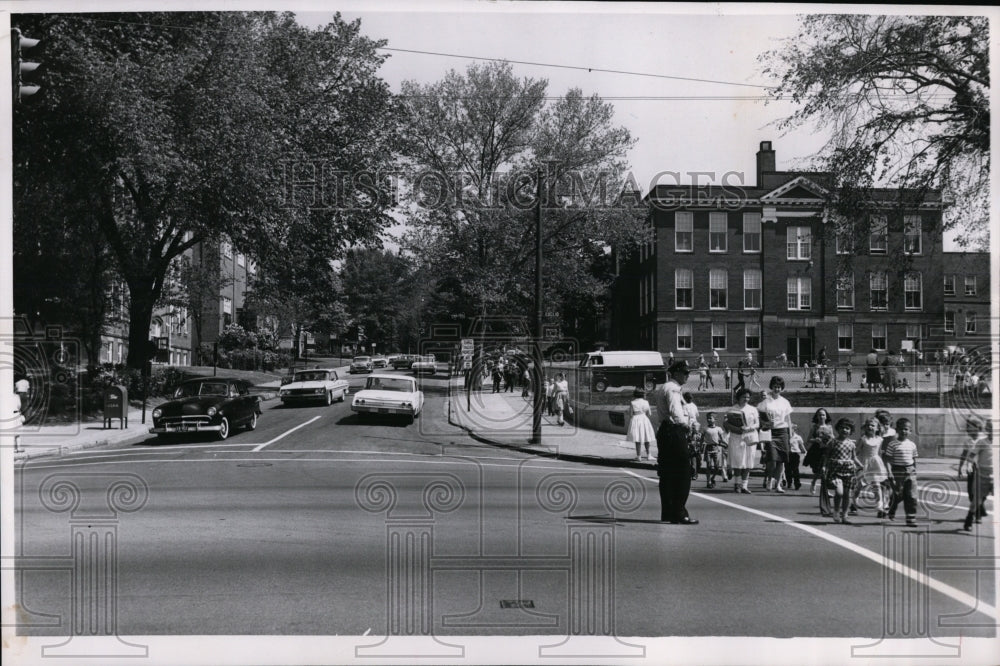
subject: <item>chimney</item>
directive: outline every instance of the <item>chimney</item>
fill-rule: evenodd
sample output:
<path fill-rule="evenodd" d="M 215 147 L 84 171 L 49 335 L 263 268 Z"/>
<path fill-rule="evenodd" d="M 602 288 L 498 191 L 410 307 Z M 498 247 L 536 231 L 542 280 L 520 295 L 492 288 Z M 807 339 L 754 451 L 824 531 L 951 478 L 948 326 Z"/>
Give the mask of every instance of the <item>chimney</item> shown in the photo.
<path fill-rule="evenodd" d="M 770 141 L 761 141 L 760 148 L 756 155 L 757 173 L 757 179 L 756 183 L 757 187 L 762 187 L 762 177 L 764 172 L 772 172 L 776 170 L 776 164 L 775 151 L 772 149 Z"/>

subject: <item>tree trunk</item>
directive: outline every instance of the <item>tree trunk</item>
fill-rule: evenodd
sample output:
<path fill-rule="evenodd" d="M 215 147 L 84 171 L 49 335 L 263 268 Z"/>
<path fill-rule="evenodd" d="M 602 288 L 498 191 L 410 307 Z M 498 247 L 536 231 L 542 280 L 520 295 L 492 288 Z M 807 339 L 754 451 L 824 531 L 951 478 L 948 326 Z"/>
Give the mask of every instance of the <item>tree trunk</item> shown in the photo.
<path fill-rule="evenodd" d="M 129 329 L 127 367 L 141 370 L 149 359 L 149 330 L 156 298 L 151 294 L 151 290 L 148 285 L 134 285 L 130 283 Z"/>

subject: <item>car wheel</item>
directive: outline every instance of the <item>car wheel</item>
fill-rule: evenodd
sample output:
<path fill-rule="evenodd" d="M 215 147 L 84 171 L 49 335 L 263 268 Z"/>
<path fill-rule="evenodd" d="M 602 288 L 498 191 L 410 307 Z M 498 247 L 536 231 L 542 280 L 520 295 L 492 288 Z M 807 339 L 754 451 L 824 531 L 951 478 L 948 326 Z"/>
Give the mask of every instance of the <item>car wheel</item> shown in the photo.
<path fill-rule="evenodd" d="M 598 392 L 603 392 L 607 390 L 608 384 L 606 380 L 597 380 L 594 385 L 594 390 Z"/>
<path fill-rule="evenodd" d="M 251 413 L 250 419 L 245 428 L 249 431 L 254 431 L 257 426 L 257 421 L 258 415 L 255 411 Z"/>
<path fill-rule="evenodd" d="M 227 439 L 229 435 L 229 422 L 227 418 L 223 417 L 220 424 L 221 429 L 218 432 L 218 439 L 223 440 Z"/>
<path fill-rule="evenodd" d="M 339 402 L 343 402 L 346 400 L 346 396 L 348 392 L 346 388 L 342 390 L 342 391 L 339 398 Z"/>
<path fill-rule="evenodd" d="M 332 391 L 327 391 L 325 397 L 325 402 L 326 406 L 330 406 L 333 402 L 332 393 Z"/>

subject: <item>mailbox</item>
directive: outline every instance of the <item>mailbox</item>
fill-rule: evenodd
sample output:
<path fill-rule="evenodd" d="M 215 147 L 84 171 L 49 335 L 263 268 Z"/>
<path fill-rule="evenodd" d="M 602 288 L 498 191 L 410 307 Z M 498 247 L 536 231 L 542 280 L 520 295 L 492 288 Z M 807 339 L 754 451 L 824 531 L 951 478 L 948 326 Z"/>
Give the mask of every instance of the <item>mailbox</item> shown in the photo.
<path fill-rule="evenodd" d="M 118 418 L 120 422 L 120 429 L 124 429 L 128 427 L 128 396 L 126 387 L 119 385 L 109 385 L 104 392 L 104 408 L 103 412 L 105 428 L 111 428 L 111 421 Z"/>

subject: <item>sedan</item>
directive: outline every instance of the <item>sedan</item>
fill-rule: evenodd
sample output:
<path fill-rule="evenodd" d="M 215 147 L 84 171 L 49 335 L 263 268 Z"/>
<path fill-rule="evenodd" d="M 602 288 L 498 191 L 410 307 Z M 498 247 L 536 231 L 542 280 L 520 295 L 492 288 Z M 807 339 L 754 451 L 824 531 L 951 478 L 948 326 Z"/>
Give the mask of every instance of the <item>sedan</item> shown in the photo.
<path fill-rule="evenodd" d="M 355 395 L 352 401 L 351 409 L 362 417 L 368 414 L 397 415 L 408 417 L 411 423 L 420 413 L 424 402 L 424 393 L 418 389 L 415 378 L 386 374 L 375 374 L 367 378 L 365 387 Z"/>
<path fill-rule="evenodd" d="M 361 373 L 368 373 L 373 371 L 373 365 L 372 358 L 369 356 L 356 356 L 352 361 L 349 372 L 352 374 Z"/>
<path fill-rule="evenodd" d="M 386 357 L 380 355 L 372 356 L 372 362 L 373 368 L 388 368 L 388 361 Z"/>
<path fill-rule="evenodd" d="M 414 374 L 428 373 L 432 375 L 436 373 L 436 358 L 432 355 L 426 355 L 422 356 L 418 356 L 411 365 L 411 369 Z"/>
<path fill-rule="evenodd" d="M 390 361 L 391 367 L 394 369 L 409 369 L 414 361 L 419 357 L 409 354 L 401 354 Z"/>
<path fill-rule="evenodd" d="M 295 372 L 291 383 L 282 386 L 279 393 L 279 397 L 283 404 L 312 401 L 324 403 L 329 406 L 334 400 L 343 401 L 349 392 L 349 382 L 345 379 L 340 379 L 336 370 L 328 369 L 310 369 Z"/>
<path fill-rule="evenodd" d="M 211 432 L 220 440 L 226 440 L 233 427 L 244 427 L 248 430 L 255 430 L 261 410 L 259 396 L 250 394 L 250 384 L 244 380 L 212 377 L 184 381 L 175 391 L 172 399 L 155 408 L 152 413 L 153 427 L 150 432 L 162 437 L 173 434 Z"/>

